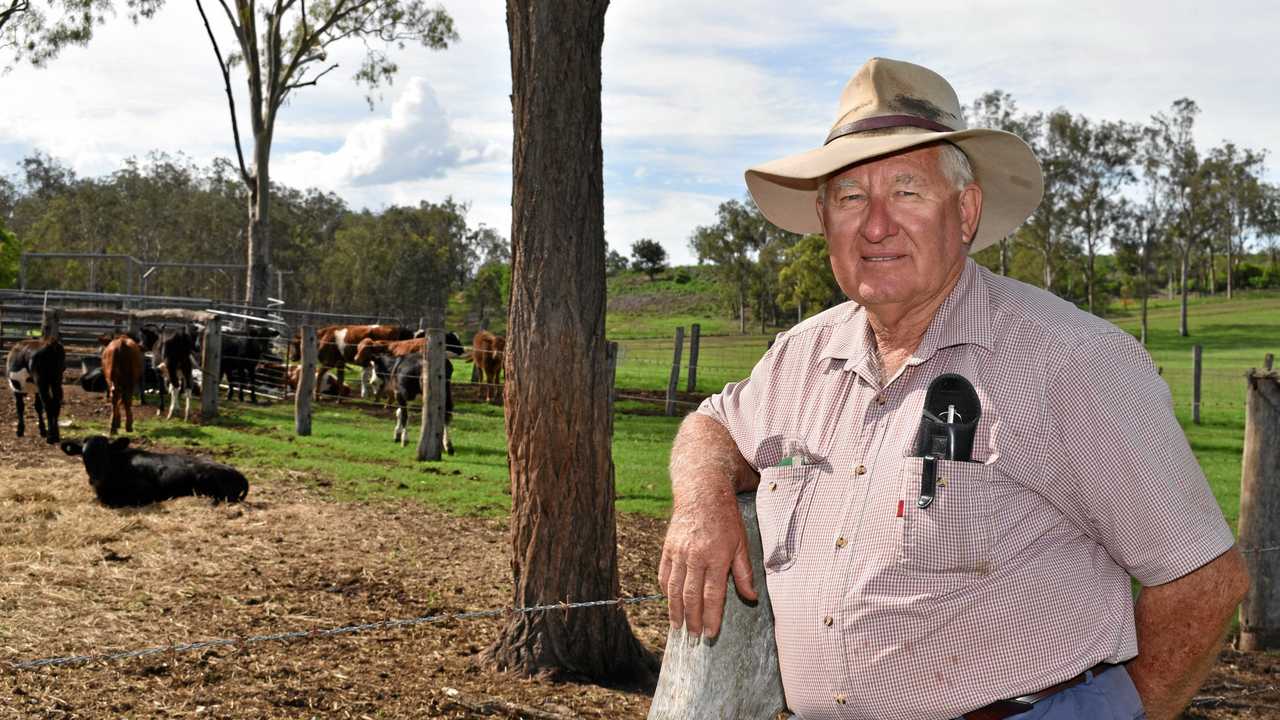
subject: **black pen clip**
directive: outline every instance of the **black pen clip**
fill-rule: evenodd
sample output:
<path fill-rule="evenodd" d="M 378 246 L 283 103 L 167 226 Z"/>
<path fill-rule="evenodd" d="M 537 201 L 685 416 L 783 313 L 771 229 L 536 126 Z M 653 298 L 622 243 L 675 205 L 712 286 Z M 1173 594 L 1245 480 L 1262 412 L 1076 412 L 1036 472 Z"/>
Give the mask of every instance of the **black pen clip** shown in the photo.
<path fill-rule="evenodd" d="M 925 509 L 933 502 L 936 492 L 937 462 L 934 455 L 926 455 L 923 459 L 920 496 L 917 501 L 917 507 L 921 509 Z"/>

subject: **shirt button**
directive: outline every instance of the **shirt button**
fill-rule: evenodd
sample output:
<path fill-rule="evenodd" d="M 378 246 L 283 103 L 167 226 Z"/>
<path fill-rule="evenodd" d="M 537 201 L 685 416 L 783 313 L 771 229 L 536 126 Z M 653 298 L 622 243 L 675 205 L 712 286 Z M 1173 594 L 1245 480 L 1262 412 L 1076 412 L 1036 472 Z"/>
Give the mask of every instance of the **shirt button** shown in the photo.
<path fill-rule="evenodd" d="M 846 696 L 841 693 L 837 693 L 834 697 L 836 703 L 840 705 L 846 705 Z"/>
<path fill-rule="evenodd" d="M 823 619 L 823 624 L 828 627 L 832 626 L 834 621 L 832 616 L 825 616 Z"/>
<path fill-rule="evenodd" d="M 837 548 L 844 548 L 847 544 L 847 540 L 843 537 L 839 537 L 835 543 Z"/>
<path fill-rule="evenodd" d="M 878 395 L 875 397 L 875 401 L 878 406 L 882 406 L 886 403 L 886 399 L 882 395 Z"/>
<path fill-rule="evenodd" d="M 866 474 L 867 470 L 865 466 L 860 464 L 855 469 L 855 474 L 860 476 Z"/>

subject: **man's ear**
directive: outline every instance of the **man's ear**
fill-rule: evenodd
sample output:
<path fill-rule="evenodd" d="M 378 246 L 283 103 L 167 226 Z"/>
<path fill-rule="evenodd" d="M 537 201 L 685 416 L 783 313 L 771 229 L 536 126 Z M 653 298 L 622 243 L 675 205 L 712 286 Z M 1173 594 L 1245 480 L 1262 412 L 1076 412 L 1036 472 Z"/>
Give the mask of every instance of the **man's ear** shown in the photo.
<path fill-rule="evenodd" d="M 78 456 L 82 454 L 82 445 L 80 442 L 72 441 L 64 441 L 59 445 L 64 453 L 70 456 Z"/>
<path fill-rule="evenodd" d="M 977 230 L 982 208 L 982 189 L 975 183 L 971 183 L 960 191 L 958 199 L 961 216 L 962 240 L 967 245 L 972 243 Z"/>
<path fill-rule="evenodd" d="M 119 437 L 109 443 L 109 449 L 114 452 L 121 452 L 125 450 L 129 447 L 130 441 L 130 437 Z"/>

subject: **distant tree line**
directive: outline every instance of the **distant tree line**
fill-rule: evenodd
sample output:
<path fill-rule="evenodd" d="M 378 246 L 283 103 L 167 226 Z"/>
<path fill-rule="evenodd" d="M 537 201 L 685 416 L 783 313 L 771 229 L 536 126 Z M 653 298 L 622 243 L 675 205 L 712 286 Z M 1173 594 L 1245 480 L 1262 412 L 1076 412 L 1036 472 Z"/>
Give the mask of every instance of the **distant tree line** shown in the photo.
<path fill-rule="evenodd" d="M 1265 152 L 1242 148 L 1229 141 L 1202 153 L 1191 135 L 1200 108 L 1190 99 L 1181 99 L 1143 124 L 1096 120 L 1061 109 L 1050 112 L 1020 112 L 1010 94 L 993 90 L 968 107 L 971 125 L 1001 128 L 1024 138 L 1040 158 L 1045 174 L 1045 198 L 1030 219 L 1012 235 L 976 255 L 976 260 L 997 272 L 1043 287 L 1100 315 L 1113 301 L 1140 303 L 1145 337 L 1146 299 L 1161 288 L 1182 294 L 1182 334 L 1186 335 L 1186 299 L 1189 292 L 1233 294 L 1239 288 L 1280 287 L 1280 188 L 1263 180 Z M 749 308 L 761 324 L 781 324 L 784 317 L 802 317 L 845 300 L 830 270 L 823 237 L 783 233 L 765 220 L 750 198 L 721 203 L 714 223 L 696 228 L 688 243 L 701 263 L 710 263 L 718 275 L 726 304 L 734 310 L 745 333 Z"/>
<path fill-rule="evenodd" d="M 327 312 L 422 316 L 431 308 L 443 308 L 451 294 L 462 290 L 475 321 L 504 314 L 510 289 L 510 245 L 495 229 L 467 223 L 467 206 L 452 199 L 378 211 L 353 211 L 336 194 L 272 184 L 271 236 L 275 239 L 270 295 L 283 294 L 289 307 Z M 64 252 L 129 255 L 143 261 L 242 264 L 246 263 L 245 212 L 248 192 L 232 162 L 219 158 L 203 168 L 184 156 L 153 154 L 144 160 L 130 159 L 117 171 L 97 178 L 81 177 L 55 159 L 38 152 L 20 161 L 18 174 L 0 177 L 0 286 L 16 286 L 20 252 Z M 43 260 L 27 263 L 28 287 L 124 293 L 129 286 L 124 265 L 119 261 Z M 190 296 L 239 301 L 243 296 L 243 272 L 159 268 L 132 290 L 153 295 Z"/>

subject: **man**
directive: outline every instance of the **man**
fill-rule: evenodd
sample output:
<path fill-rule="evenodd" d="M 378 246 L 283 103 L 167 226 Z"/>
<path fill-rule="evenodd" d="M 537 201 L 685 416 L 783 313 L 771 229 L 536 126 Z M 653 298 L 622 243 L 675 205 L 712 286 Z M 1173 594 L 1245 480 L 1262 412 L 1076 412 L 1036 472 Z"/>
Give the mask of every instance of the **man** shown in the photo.
<path fill-rule="evenodd" d="M 1244 566 L 1229 530 L 1171 410 L 1170 395 L 1145 352 L 1129 335 L 1053 296 L 982 269 L 966 256 L 1011 233 L 1035 208 L 1043 191 L 1039 163 L 1024 142 L 1007 132 L 965 128 L 956 94 L 945 80 L 922 66 L 874 58 L 858 70 L 841 97 L 838 119 L 823 148 L 749 169 L 746 184 L 765 217 L 790 232 L 824 232 L 835 276 L 851 301 L 809 319 L 781 335 L 747 380 L 729 385 L 683 423 L 671 455 L 674 509 L 659 571 L 674 625 L 712 637 L 718 632 L 729 571 L 744 597 L 755 596 L 735 493 L 754 489 L 787 706 L 801 718 L 992 719 L 1136 718 L 1173 719 L 1194 695 L 1216 655 L 1226 623 L 1247 588 Z M 973 388 L 979 407 L 969 461 L 919 451 L 924 402 L 932 381 L 949 373 Z M 1143 586 L 1135 607 L 1130 577 Z"/>

